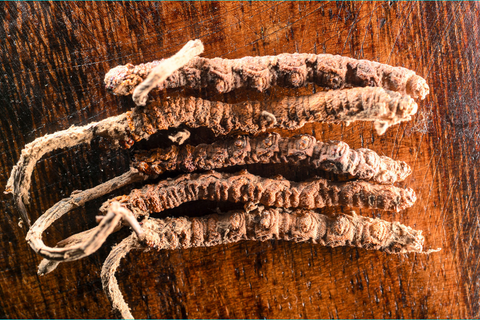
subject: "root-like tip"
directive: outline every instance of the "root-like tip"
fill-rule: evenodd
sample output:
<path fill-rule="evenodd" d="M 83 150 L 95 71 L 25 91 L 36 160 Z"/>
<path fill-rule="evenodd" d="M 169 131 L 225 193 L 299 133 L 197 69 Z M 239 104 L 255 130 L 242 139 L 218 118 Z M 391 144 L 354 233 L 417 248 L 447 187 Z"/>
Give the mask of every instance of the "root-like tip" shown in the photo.
<path fill-rule="evenodd" d="M 415 75 L 409 79 L 407 83 L 407 87 L 406 89 L 407 93 L 415 98 L 420 98 L 421 100 L 425 99 L 426 95 L 428 95 L 430 90 L 428 85 L 426 82 L 426 80 L 421 77 L 417 75 Z"/>
<path fill-rule="evenodd" d="M 142 106 L 146 105 L 149 92 L 163 82 L 176 71 L 184 66 L 194 58 L 202 53 L 204 49 L 202 42 L 199 40 L 190 40 L 183 48 L 170 58 L 164 60 L 152 70 L 145 80 L 137 86 L 133 92 L 132 98 L 137 106 Z"/>
<path fill-rule="evenodd" d="M 43 276 L 55 270 L 60 263 L 60 261 L 56 261 L 47 259 L 43 259 L 39 265 L 38 268 L 38 275 Z"/>

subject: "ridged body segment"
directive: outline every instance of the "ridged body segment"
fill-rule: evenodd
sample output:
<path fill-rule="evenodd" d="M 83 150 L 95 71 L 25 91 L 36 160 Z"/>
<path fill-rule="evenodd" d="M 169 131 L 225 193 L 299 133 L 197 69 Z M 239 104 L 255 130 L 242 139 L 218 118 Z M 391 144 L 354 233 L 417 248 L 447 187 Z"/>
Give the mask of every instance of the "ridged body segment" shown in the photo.
<path fill-rule="evenodd" d="M 391 211 L 397 211 L 412 206 L 416 199 L 413 189 L 403 189 L 388 185 L 376 185 L 362 181 L 340 182 L 332 182 L 325 179 L 317 179 L 305 182 L 292 182 L 279 177 L 275 179 L 263 178 L 243 171 L 236 174 L 210 172 L 202 174 L 187 174 L 175 179 L 169 179 L 162 181 L 156 185 L 147 185 L 140 189 L 135 189 L 127 196 L 120 196 L 106 202 L 102 207 L 104 211 L 112 201 L 119 201 L 138 216 L 147 215 L 153 212 L 159 212 L 177 207 L 184 203 L 199 200 L 224 201 L 246 203 L 251 202 L 271 207 L 312 209 L 330 206 L 339 206 L 381 209 Z"/>
<path fill-rule="evenodd" d="M 372 61 L 355 59 L 336 55 L 324 54 L 317 55 L 313 54 L 285 54 L 274 56 L 246 57 L 239 59 L 231 59 L 194 57 L 186 66 L 181 68 L 168 77 L 166 81 L 159 85 L 158 89 L 185 87 L 196 89 L 208 88 L 223 93 L 244 87 L 254 88 L 262 92 L 273 86 L 292 87 L 301 87 L 311 83 L 327 88 L 338 89 L 358 86 L 363 87 L 370 86 L 381 87 L 417 98 L 423 99 L 430 92 L 425 80 L 412 71 L 405 68 L 392 66 Z M 118 95 L 127 95 L 132 93 L 135 87 L 141 83 L 155 67 L 159 65 L 163 60 L 135 65 L 130 64 L 118 66 L 110 70 L 105 77 L 106 88 Z"/>
<path fill-rule="evenodd" d="M 265 208 L 261 206 L 251 211 L 238 210 L 219 215 L 215 214 L 197 218 L 182 217 L 178 218 L 154 219 L 147 219 L 142 226 L 146 236 L 144 240 L 148 247 L 158 250 L 168 250 L 183 249 L 195 247 L 208 247 L 236 242 L 244 240 L 265 241 L 274 239 L 298 242 L 310 242 L 330 247 L 348 246 L 393 253 L 423 252 L 424 238 L 421 232 L 396 222 L 389 222 L 379 219 L 373 219 L 356 215 L 343 215 L 329 216 L 318 213 L 313 210 L 300 209 L 292 210 L 280 208 Z"/>
<path fill-rule="evenodd" d="M 278 133 L 266 133 L 256 137 L 240 136 L 217 141 L 211 144 L 202 144 L 195 146 L 188 145 L 178 146 L 174 145 L 166 149 L 159 148 L 140 152 L 135 155 L 133 166 L 148 175 L 161 174 L 167 171 L 180 170 L 186 172 L 192 172 L 198 170 L 211 170 L 231 166 L 259 163 L 265 164 L 278 163 L 284 163 L 300 165 L 330 171 L 336 174 L 348 174 L 363 180 L 372 180 L 379 183 L 388 184 L 403 180 L 411 173 L 411 169 L 404 161 L 397 161 L 385 156 L 381 156 L 369 149 L 351 149 L 345 142 L 339 141 L 322 142 L 309 135 L 301 135 L 289 138 L 282 138 Z"/>
<path fill-rule="evenodd" d="M 277 128 L 289 130 L 297 129 L 308 123 L 314 122 L 367 121 L 373 121 L 379 134 L 383 134 L 388 127 L 410 119 L 417 110 L 417 105 L 412 98 L 390 91 L 386 91 L 381 88 L 372 88 L 356 88 L 337 91 L 320 92 L 309 96 L 287 97 L 272 101 L 248 101 L 235 104 L 230 104 L 191 97 L 180 97 L 169 99 L 158 104 L 152 103 L 141 109 L 137 108 L 127 114 L 128 129 L 124 140 L 134 142 L 148 137 L 158 131 L 185 125 L 192 128 L 205 127 L 209 128 L 217 135 L 224 135 L 234 132 L 241 132 L 251 134 L 257 134 L 271 128 Z"/>

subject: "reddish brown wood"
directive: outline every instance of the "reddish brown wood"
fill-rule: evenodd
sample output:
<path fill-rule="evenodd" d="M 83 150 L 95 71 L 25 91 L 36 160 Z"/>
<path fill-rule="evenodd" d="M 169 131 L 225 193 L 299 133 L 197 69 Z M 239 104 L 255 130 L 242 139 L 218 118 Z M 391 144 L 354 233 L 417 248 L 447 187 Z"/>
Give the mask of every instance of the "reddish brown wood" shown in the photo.
<path fill-rule="evenodd" d="M 189 39 L 200 38 L 205 45 L 205 57 L 239 58 L 248 55 L 273 55 L 285 52 L 330 53 L 406 67 L 427 79 L 432 92 L 419 105 L 419 113 L 414 120 L 389 129 L 384 136 L 378 136 L 370 123 L 308 125 L 294 133 L 309 133 L 321 140 L 342 139 L 353 148 L 368 147 L 381 154 L 410 163 L 414 173 L 399 185 L 416 189 L 418 200 L 414 207 L 396 214 L 362 210 L 356 213 L 402 223 L 425 232 L 427 246 L 444 248 L 441 252 L 428 255 L 392 255 L 351 248 L 326 248 L 316 245 L 276 241 L 264 243 L 247 242 L 211 248 L 155 253 L 132 252 L 120 267 L 117 278 L 135 317 L 196 318 L 230 317 L 241 318 L 359 318 L 435 318 L 479 317 L 479 269 L 476 257 L 480 251 L 478 165 L 480 156 L 479 119 L 480 4 L 473 2 L 92 2 L 16 2 L 0 3 L 0 104 L 2 112 L 0 134 L 0 186 L 4 184 L 24 145 L 37 137 L 76 125 L 82 125 L 124 112 L 134 106 L 130 98 L 112 96 L 103 87 L 104 73 L 114 66 L 131 62 L 135 64 L 172 55 Z M 1 195 L 0 204 L 0 317 L 16 318 L 111 318 L 113 314 L 100 282 L 101 266 L 112 246 L 129 234 L 126 230 L 111 236 L 99 252 L 83 260 L 63 264 L 54 272 L 44 277 L 35 275 L 40 259 L 27 245 L 10 197 Z M 74 190 L 90 188 L 126 171 L 130 160 L 130 151 L 111 150 L 105 140 L 97 139 L 92 144 L 52 153 L 42 159 L 34 172 L 30 215 L 35 219 L 45 210 Z M 95 226 L 94 216 L 105 197 L 77 210 L 51 228 L 45 240 L 50 245 L 74 233 Z M 312 93 L 315 89 L 311 86 L 301 90 L 273 88 L 264 93 L 242 90 L 221 95 L 206 91 L 176 90 L 152 95 L 158 99 L 173 95 L 188 94 L 230 102 Z M 297 170 L 287 165 L 252 166 L 248 170 L 268 176 L 281 173 L 287 178 L 299 180 L 315 174 L 308 169 Z M 204 203 L 183 206 L 167 215 L 211 213 L 216 204 Z M 213 135 L 204 129 L 193 134 L 192 143 L 213 142 Z M 168 134 L 160 132 L 155 139 L 165 146 Z M 129 193 L 128 187 L 115 194 Z"/>

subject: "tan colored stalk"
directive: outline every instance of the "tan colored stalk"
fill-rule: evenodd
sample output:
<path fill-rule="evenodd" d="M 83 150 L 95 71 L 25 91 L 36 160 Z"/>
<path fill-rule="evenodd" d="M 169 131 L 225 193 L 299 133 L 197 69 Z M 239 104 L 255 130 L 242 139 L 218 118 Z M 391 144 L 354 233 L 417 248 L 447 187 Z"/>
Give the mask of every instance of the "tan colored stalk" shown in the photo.
<path fill-rule="evenodd" d="M 417 98 L 424 99 L 429 92 L 429 88 L 425 80 L 414 72 L 405 68 L 392 66 L 372 61 L 355 59 L 336 55 L 324 54 L 319 55 L 302 53 L 286 54 L 274 56 L 246 57 L 239 59 L 206 58 L 196 57 L 157 86 L 159 90 L 170 88 L 186 87 L 195 89 L 208 88 L 224 93 L 243 87 L 251 87 L 263 92 L 272 86 L 293 87 L 301 87 L 311 83 L 327 88 L 338 89 L 353 87 L 363 87 L 370 86 L 381 87 Z M 165 60 L 159 60 L 135 66 L 131 64 L 118 66 L 110 70 L 105 77 L 106 88 L 118 95 L 128 95 L 154 71 Z"/>
<path fill-rule="evenodd" d="M 187 145 L 179 146 L 173 145 L 166 149 L 159 148 L 137 153 L 132 166 L 149 175 L 161 174 L 167 171 L 181 170 L 187 172 L 191 172 L 199 170 L 210 170 L 232 166 L 260 163 L 264 164 L 277 163 L 285 163 L 330 171 L 336 174 L 347 174 L 363 180 L 370 180 L 383 184 L 391 184 L 405 179 L 411 172 L 411 168 L 404 161 L 397 161 L 385 156 L 380 156 L 372 150 L 364 148 L 358 149 L 352 149 L 343 141 L 332 141 L 324 142 L 318 141 L 312 136 L 306 134 L 288 138 L 282 138 L 278 133 L 266 133 L 256 137 L 240 136 L 217 141 L 211 144 L 202 144 L 195 146 Z"/>
<path fill-rule="evenodd" d="M 186 217 L 161 219 L 148 219 L 143 222 L 141 233 L 133 234 L 114 247 L 104 263 L 101 274 L 103 288 L 112 304 L 114 311 L 118 312 L 125 320 L 133 318 L 129 308 L 123 297 L 115 277 L 115 273 L 121 261 L 130 250 L 137 249 L 171 250 L 215 246 L 246 240 L 255 241 L 265 241 L 274 239 L 298 242 L 309 242 L 329 247 L 346 246 L 361 248 L 369 250 L 377 250 L 392 254 L 409 253 L 433 253 L 441 249 L 423 251 L 424 238 L 421 232 L 396 222 L 389 222 L 379 219 L 374 219 L 355 215 L 340 215 L 332 217 L 321 214 L 311 210 L 300 209 L 294 210 L 275 208 L 265 208 L 261 206 L 250 210 L 238 210 L 219 215 L 209 215 L 199 218 L 190 218 Z M 133 213 L 123 207 L 117 202 L 112 202 L 105 219 L 112 220 L 114 215 L 129 216 L 133 217 Z"/>

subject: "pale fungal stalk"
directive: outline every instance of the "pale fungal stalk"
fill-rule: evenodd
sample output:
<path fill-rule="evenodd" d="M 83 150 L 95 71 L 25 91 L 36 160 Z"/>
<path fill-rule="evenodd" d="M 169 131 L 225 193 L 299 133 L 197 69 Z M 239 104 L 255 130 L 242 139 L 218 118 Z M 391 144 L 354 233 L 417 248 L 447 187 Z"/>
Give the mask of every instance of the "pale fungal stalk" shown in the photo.
<path fill-rule="evenodd" d="M 27 233 L 26 240 L 34 251 L 50 260 L 67 261 L 76 260 L 89 255 L 97 250 L 102 245 L 93 240 L 102 236 L 101 232 L 107 232 L 110 234 L 114 229 L 105 231 L 101 231 L 101 228 L 94 228 L 88 231 L 75 235 L 64 241 L 54 248 L 49 247 L 45 245 L 42 239 L 43 232 L 53 223 L 67 213 L 76 208 L 83 205 L 87 202 L 109 193 L 112 191 L 134 182 L 138 182 L 143 180 L 147 177 L 134 169 L 130 171 L 95 187 L 84 191 L 76 191 L 69 197 L 62 200 L 57 203 L 36 220 Z M 41 274 L 47 273 L 55 268 L 58 264 L 43 262 Z M 118 221 L 112 228 L 118 228 Z"/>
<path fill-rule="evenodd" d="M 151 70 L 145 80 L 135 87 L 132 97 L 136 105 L 143 106 L 145 105 L 150 91 L 157 86 L 162 84 L 167 78 L 180 68 L 184 66 L 191 60 L 203 52 L 204 48 L 202 42 L 199 40 L 191 40 L 179 51 L 171 57 L 163 61 Z"/>
<path fill-rule="evenodd" d="M 211 144 L 202 144 L 195 146 L 188 145 L 178 146 L 174 145 L 165 149 L 159 148 L 140 152 L 136 154 L 132 166 L 149 175 L 161 174 L 167 171 L 179 170 L 189 172 L 200 170 L 211 170 L 225 167 L 259 163 L 263 164 L 280 163 L 285 163 L 330 171 L 336 174 L 347 174 L 362 180 L 370 180 L 383 184 L 391 184 L 405 179 L 411 172 L 411 168 L 404 161 L 397 161 L 385 156 L 380 156 L 372 150 L 364 148 L 358 149 L 352 149 L 343 141 L 332 141 L 324 142 L 316 140 L 313 136 L 305 134 L 283 139 L 278 133 L 266 133 L 255 137 L 251 137 L 244 135 L 217 141 Z"/>
<path fill-rule="evenodd" d="M 142 223 L 142 233 L 133 234 L 114 247 L 104 263 L 101 274 L 103 287 L 114 309 L 125 319 L 133 318 L 129 308 L 123 297 L 115 277 L 115 273 L 121 261 L 130 250 L 137 249 L 171 250 L 214 246 L 247 240 L 254 241 L 281 240 L 297 242 L 309 242 L 329 247 L 346 246 L 382 251 L 390 254 L 411 253 L 433 253 L 441 249 L 423 251 L 424 238 L 421 232 L 396 222 L 391 223 L 383 220 L 359 216 L 354 213 L 347 215 L 343 214 L 331 217 L 309 210 L 301 209 L 293 210 L 278 208 L 267 208 L 255 205 L 253 209 L 231 211 L 220 215 L 215 214 L 197 218 L 182 217 L 178 218 L 154 219 L 147 219 Z M 112 222 L 112 217 L 117 214 L 124 216 L 134 215 L 117 202 L 112 202 L 105 218 Z"/>
<path fill-rule="evenodd" d="M 148 217 L 150 213 L 159 212 L 177 207 L 184 203 L 199 200 L 222 201 L 238 203 L 254 203 L 272 207 L 313 209 L 331 206 L 342 206 L 364 208 L 374 208 L 386 210 L 399 210 L 412 206 L 416 199 L 414 190 L 398 188 L 390 185 L 374 185 L 364 181 L 334 182 L 319 178 L 308 182 L 292 182 L 280 177 L 273 179 L 264 178 L 242 171 L 234 174 L 211 172 L 203 174 L 187 174 L 174 179 L 167 179 L 155 185 L 147 185 L 141 189 L 134 189 L 130 194 L 117 197 L 104 203 L 101 209 L 105 214 L 113 202 L 120 202 L 138 217 Z M 105 231 L 101 234 L 95 228 L 80 235 L 75 235 L 53 248 L 45 245 L 42 239 L 42 234 L 52 223 L 71 210 L 114 189 L 145 178 L 134 169 L 118 178 L 113 179 L 94 188 L 74 193 L 68 198 L 62 200 L 49 209 L 36 221 L 28 232 L 26 239 L 33 250 L 48 260 L 71 261 L 82 258 L 96 251 L 101 245 L 106 237 L 113 229 Z M 51 272 L 57 265 L 46 261 L 41 264 L 40 274 Z M 119 220 L 114 225 L 117 227 Z"/>
<path fill-rule="evenodd" d="M 159 90 L 170 88 L 186 87 L 196 89 L 206 88 L 214 90 L 220 93 L 225 93 L 243 87 L 252 87 L 262 92 L 273 86 L 294 87 L 301 87 L 311 83 L 327 88 L 338 89 L 353 87 L 381 87 L 417 98 L 424 99 L 429 92 L 429 88 L 425 80 L 413 71 L 401 67 L 397 67 L 366 60 L 358 60 L 351 58 L 327 54 L 313 54 L 299 53 L 289 54 L 285 53 L 275 56 L 246 57 L 239 59 L 231 59 L 195 57 L 157 86 Z M 105 77 L 105 86 L 115 94 L 120 95 L 127 95 L 132 94 L 137 86 L 155 70 L 164 60 L 141 64 L 136 66 L 130 64 L 118 66 L 110 70 Z"/>

